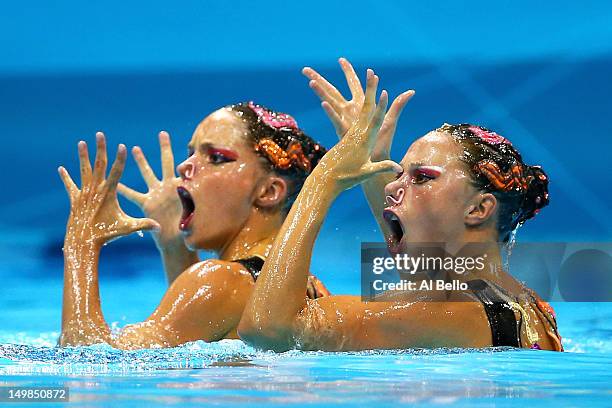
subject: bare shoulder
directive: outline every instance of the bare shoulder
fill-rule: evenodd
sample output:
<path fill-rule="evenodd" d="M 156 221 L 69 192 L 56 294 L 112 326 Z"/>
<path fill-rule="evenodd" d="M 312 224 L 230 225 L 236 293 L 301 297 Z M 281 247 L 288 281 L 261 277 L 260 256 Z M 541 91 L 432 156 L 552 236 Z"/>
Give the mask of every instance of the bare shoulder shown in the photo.
<path fill-rule="evenodd" d="M 187 284 L 191 285 L 195 284 L 199 285 L 209 283 L 226 284 L 230 283 L 234 284 L 241 284 L 251 286 L 254 284 L 252 276 L 243 265 L 237 262 L 225 261 L 217 259 L 209 259 L 197 263 L 191 266 L 182 273 L 174 282 L 184 285 Z"/>
<path fill-rule="evenodd" d="M 248 272 L 244 271 L 240 264 L 213 259 L 196 263 L 184 271 L 171 285 L 155 312 L 148 319 L 160 323 L 155 327 L 160 327 L 164 330 L 170 330 L 172 334 L 172 344 L 179 344 L 189 341 L 201 339 L 208 341 L 215 341 L 225 337 L 235 328 L 239 321 L 253 287 L 253 280 Z"/>

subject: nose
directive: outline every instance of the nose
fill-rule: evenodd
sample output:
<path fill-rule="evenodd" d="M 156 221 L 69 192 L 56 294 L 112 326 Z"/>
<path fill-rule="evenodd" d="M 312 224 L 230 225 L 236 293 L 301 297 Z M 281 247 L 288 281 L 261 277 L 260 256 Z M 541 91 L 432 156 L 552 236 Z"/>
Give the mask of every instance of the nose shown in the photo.
<path fill-rule="evenodd" d="M 405 188 L 403 184 L 400 180 L 396 180 L 389 183 L 385 186 L 385 200 L 388 206 L 396 206 L 401 204 L 405 194 Z"/>
<path fill-rule="evenodd" d="M 189 180 L 193 178 L 195 170 L 195 166 L 194 165 L 189 158 L 187 159 L 177 166 L 177 171 L 180 177 L 184 180 Z"/>

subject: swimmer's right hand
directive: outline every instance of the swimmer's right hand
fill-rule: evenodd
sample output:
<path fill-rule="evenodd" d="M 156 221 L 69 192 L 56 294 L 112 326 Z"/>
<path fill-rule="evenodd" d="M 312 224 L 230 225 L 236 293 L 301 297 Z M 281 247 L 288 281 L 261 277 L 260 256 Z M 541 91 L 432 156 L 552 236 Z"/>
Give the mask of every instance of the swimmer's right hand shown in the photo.
<path fill-rule="evenodd" d="M 106 143 L 104 133 L 98 132 L 96 136 L 97 151 L 93 171 L 90 162 L 86 143 L 82 140 L 78 145 L 81 179 L 81 189 L 78 188 L 64 167 L 59 167 L 59 173 L 70 199 L 70 214 L 66 232 L 66 245 L 83 245 L 91 243 L 97 246 L 101 245 L 110 240 L 140 230 L 159 229 L 159 224 L 152 219 L 144 218 L 133 218 L 124 213 L 120 207 L 117 198 L 117 185 L 124 169 L 127 154 L 125 145 L 119 145 L 116 158 L 110 171 L 108 178 L 106 178 L 107 158 Z"/>
<path fill-rule="evenodd" d="M 140 147 L 136 146 L 132 149 L 132 153 L 148 189 L 148 193 L 141 193 L 128 187 L 119 182 L 118 192 L 126 198 L 141 208 L 145 216 L 153 219 L 160 224 L 161 229 L 153 234 L 154 239 L 159 249 L 176 246 L 182 246 L 184 241 L 179 229 L 179 224 L 182 208 L 177 192 L 177 188 L 180 183 L 180 178 L 176 177 L 173 154 L 169 134 L 163 130 L 159 135 L 159 140 L 161 155 L 162 178 L 158 179 L 151 168 Z"/>

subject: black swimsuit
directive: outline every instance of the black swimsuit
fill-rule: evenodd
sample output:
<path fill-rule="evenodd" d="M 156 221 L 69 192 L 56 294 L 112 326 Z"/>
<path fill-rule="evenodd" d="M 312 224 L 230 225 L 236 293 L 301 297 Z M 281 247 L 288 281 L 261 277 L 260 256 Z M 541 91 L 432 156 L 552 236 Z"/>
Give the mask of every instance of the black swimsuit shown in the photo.
<path fill-rule="evenodd" d="M 248 258 L 235 260 L 234 262 L 237 262 L 243 265 L 252 276 L 255 281 L 256 281 L 259 274 L 264 264 L 264 260 L 257 256 Z"/>
<path fill-rule="evenodd" d="M 494 290 L 492 286 L 483 280 L 478 279 L 467 282 L 468 287 L 483 305 L 490 325 L 492 334 L 493 346 L 502 346 L 521 347 L 520 336 L 520 322 L 518 322 L 513 309 L 506 298 L 505 300 L 498 291 Z"/>

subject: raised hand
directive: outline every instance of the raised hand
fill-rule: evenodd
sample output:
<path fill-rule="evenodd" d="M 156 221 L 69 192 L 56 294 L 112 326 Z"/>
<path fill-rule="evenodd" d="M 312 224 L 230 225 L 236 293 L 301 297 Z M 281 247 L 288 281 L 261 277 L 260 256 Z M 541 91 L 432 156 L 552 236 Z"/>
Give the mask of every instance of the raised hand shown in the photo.
<path fill-rule="evenodd" d="M 389 160 L 377 161 L 372 161 L 372 153 L 374 149 L 379 131 L 385 120 L 385 115 L 388 102 L 388 94 L 384 89 L 381 93 L 378 104 L 376 102 L 376 95 L 379 79 L 372 70 L 368 69 L 367 74 L 367 80 L 363 106 L 356 120 L 343 137 L 323 158 L 315 171 L 320 167 L 318 172 L 332 176 L 334 180 L 338 182 L 341 189 L 346 189 L 376 174 L 395 171 L 400 172 L 401 168 L 398 164 Z M 389 115 L 388 124 L 394 126 L 400 115 Z"/>
<path fill-rule="evenodd" d="M 182 211 L 182 207 L 176 190 L 181 180 L 175 176 L 175 170 L 174 161 L 169 134 L 163 130 L 159 135 L 159 140 L 161 155 L 162 178 L 158 179 L 151 168 L 141 149 L 137 146 L 132 149 L 132 153 L 148 189 L 148 193 L 141 193 L 119 183 L 118 192 L 141 208 L 145 215 L 159 223 L 160 229 L 153 231 L 153 238 L 161 255 L 168 282 L 172 282 L 188 267 L 199 261 L 197 252 L 189 250 L 185 245 L 184 240 L 179 229 L 179 222 Z"/>
<path fill-rule="evenodd" d="M 346 100 L 340 92 L 320 74 L 310 67 L 305 67 L 302 71 L 304 75 L 310 79 L 309 85 L 322 101 L 321 105 L 335 128 L 337 135 L 341 139 L 357 119 L 362 109 L 365 97 L 362 85 L 353 67 L 348 60 L 340 57 L 339 61 L 351 93 L 351 100 Z M 393 102 L 384 120 L 378 135 L 371 157 L 373 161 L 389 160 L 391 146 L 398 119 L 407 102 L 414 95 L 414 91 L 410 90 L 399 95 Z"/>
<path fill-rule="evenodd" d="M 322 101 L 321 105 L 332 123 L 339 138 L 342 138 L 346 132 L 352 125 L 357 118 L 362 108 L 365 96 L 361 83 L 352 66 L 346 59 L 340 57 L 339 62 L 345 75 L 351 94 L 352 100 L 346 100 L 340 92 L 320 74 L 310 67 L 305 67 L 302 71 L 304 75 L 310 79 L 309 85 Z"/>
<path fill-rule="evenodd" d="M 90 162 L 86 143 L 82 140 L 78 145 L 78 151 L 80 163 L 81 185 L 80 190 L 76 185 L 64 167 L 59 167 L 58 171 L 68 194 L 70 201 L 70 213 L 66 236 L 68 243 L 90 242 L 100 246 L 110 240 L 137 231 L 159 228 L 158 223 L 153 220 L 145 218 L 133 218 L 124 213 L 120 207 L 117 198 L 117 185 L 124 169 L 126 158 L 126 149 L 123 143 L 119 145 L 116 158 L 110 171 L 108 178 L 106 178 L 107 160 L 106 141 L 103 133 L 97 132 L 96 137 L 97 151 L 93 169 Z"/>
<path fill-rule="evenodd" d="M 148 189 L 148 193 L 141 193 L 130 188 L 119 182 L 118 192 L 126 198 L 140 207 L 146 217 L 152 218 L 159 223 L 162 228 L 158 231 L 154 232 L 153 236 L 158 247 L 163 247 L 174 244 L 182 244 L 183 242 L 178 226 L 182 209 L 176 189 L 180 183 L 180 178 L 175 176 L 175 167 L 169 134 L 163 131 L 158 134 L 161 153 L 162 178 L 158 179 L 151 168 L 140 147 L 136 146 L 132 149 L 132 153 Z"/>

